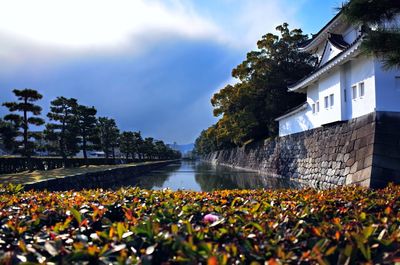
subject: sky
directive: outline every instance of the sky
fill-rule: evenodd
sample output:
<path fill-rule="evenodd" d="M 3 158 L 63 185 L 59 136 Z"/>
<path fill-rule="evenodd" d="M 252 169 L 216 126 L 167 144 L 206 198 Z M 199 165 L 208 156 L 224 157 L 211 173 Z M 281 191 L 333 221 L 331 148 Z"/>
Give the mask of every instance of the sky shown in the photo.
<path fill-rule="evenodd" d="M 231 70 L 245 59 L 246 53 L 256 48 L 256 43 L 265 33 L 274 32 L 276 26 L 288 21 L 291 28 L 300 28 L 307 34 L 316 33 L 337 13 L 336 8 L 342 4 L 340 0 L 124 0 L 113 1 L 108 0 L 0 0 L 0 102 L 14 100 L 12 89 L 32 88 L 39 91 L 44 97 L 39 103 L 43 108 L 43 117 L 48 112 L 51 100 L 59 96 L 77 98 L 80 104 L 96 107 L 99 116 L 113 117 L 122 131 L 141 131 L 144 136 L 150 136 L 168 143 L 176 142 L 181 144 L 192 143 L 202 130 L 216 122 L 217 118 L 213 117 L 210 99 L 214 93 L 228 84 L 236 82 L 231 77 Z M 7 109 L 0 106 L 0 117 L 7 113 Z"/>

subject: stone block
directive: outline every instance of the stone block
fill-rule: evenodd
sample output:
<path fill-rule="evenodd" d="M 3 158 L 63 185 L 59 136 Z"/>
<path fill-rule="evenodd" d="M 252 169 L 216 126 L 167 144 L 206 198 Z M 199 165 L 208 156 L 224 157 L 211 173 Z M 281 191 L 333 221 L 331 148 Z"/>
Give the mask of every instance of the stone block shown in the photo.
<path fill-rule="evenodd" d="M 358 162 L 356 162 L 351 166 L 350 173 L 351 174 L 352 174 L 356 172 L 357 172 L 358 164 Z"/>
<path fill-rule="evenodd" d="M 346 162 L 346 166 L 351 167 L 355 162 L 355 158 L 351 158 Z"/>

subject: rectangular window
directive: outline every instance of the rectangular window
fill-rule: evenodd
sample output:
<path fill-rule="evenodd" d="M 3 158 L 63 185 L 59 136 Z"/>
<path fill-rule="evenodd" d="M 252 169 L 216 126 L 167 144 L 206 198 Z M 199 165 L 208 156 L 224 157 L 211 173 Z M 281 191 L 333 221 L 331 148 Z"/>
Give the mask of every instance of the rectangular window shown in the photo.
<path fill-rule="evenodd" d="M 357 86 L 352 86 L 352 98 L 354 101 L 357 97 Z"/>
<path fill-rule="evenodd" d="M 330 107 L 333 107 L 334 103 L 334 94 L 331 94 L 330 97 Z"/>
<path fill-rule="evenodd" d="M 361 82 L 359 85 L 359 94 L 360 98 L 363 97 L 364 97 L 365 93 L 365 89 L 364 82 Z"/>
<path fill-rule="evenodd" d="M 347 102 L 347 91 L 348 90 L 344 89 L 343 98 L 344 98 L 344 102 Z"/>
<path fill-rule="evenodd" d="M 325 107 L 326 108 L 330 107 L 329 106 L 329 99 L 327 95 L 324 99 Z"/>
<path fill-rule="evenodd" d="M 314 104 L 312 104 L 312 113 L 315 114 L 316 112 L 316 105 Z"/>
<path fill-rule="evenodd" d="M 316 104 L 316 108 L 317 114 L 320 110 L 320 108 L 319 101 L 317 101 Z"/>

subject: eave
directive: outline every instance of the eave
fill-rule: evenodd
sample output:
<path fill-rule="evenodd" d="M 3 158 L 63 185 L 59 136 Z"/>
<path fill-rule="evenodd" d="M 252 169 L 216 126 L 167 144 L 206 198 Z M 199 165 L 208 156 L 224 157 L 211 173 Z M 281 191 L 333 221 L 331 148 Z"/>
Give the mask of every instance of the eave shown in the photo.
<path fill-rule="evenodd" d="M 336 66 L 342 64 L 346 62 L 351 58 L 359 54 L 359 49 L 362 42 L 362 37 L 360 36 L 356 41 L 345 50 L 327 62 L 312 73 L 294 84 L 288 87 L 288 91 L 292 92 L 297 91 L 301 89 L 306 87 L 317 80 L 324 74 Z"/>
<path fill-rule="evenodd" d="M 299 51 L 300 50 L 304 52 L 311 52 L 311 51 L 319 46 L 321 42 L 325 41 L 329 36 L 329 33 L 337 26 L 342 23 L 342 14 L 340 11 L 336 16 L 329 21 L 317 34 L 313 35 L 312 39 L 304 43 L 304 45 L 299 47 Z"/>
<path fill-rule="evenodd" d="M 275 121 L 279 121 L 283 119 L 293 115 L 301 111 L 306 109 L 308 107 L 308 103 L 306 102 L 301 105 L 294 108 L 286 112 L 286 113 L 279 117 L 275 119 Z"/>

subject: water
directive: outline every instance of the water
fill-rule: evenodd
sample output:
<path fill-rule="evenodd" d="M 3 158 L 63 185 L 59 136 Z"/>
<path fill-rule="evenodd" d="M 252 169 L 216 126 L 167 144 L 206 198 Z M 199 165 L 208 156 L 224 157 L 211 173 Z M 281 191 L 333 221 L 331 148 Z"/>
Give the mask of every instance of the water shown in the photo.
<path fill-rule="evenodd" d="M 181 161 L 150 172 L 144 175 L 132 178 L 129 182 L 125 182 L 123 186 L 131 186 L 155 190 L 168 188 L 176 190 L 210 191 L 228 189 L 257 189 L 268 188 L 272 189 L 287 188 L 295 188 L 296 184 L 285 179 L 281 179 L 277 178 L 260 175 L 259 173 L 241 170 L 233 169 L 229 167 L 219 166 L 215 166 L 208 163 L 197 161 Z"/>

